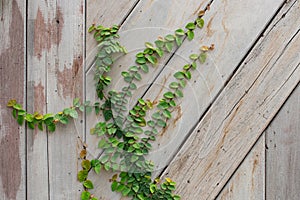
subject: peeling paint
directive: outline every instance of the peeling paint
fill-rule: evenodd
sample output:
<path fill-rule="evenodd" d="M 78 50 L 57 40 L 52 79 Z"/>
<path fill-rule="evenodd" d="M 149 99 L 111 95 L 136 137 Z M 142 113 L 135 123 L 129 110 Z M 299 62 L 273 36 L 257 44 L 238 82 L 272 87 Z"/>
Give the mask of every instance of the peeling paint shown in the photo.
<path fill-rule="evenodd" d="M 49 51 L 52 45 L 59 45 L 61 41 L 62 37 L 62 31 L 64 22 L 63 15 L 59 6 L 56 9 L 56 15 L 55 17 L 51 22 L 49 17 L 47 22 L 46 22 L 42 12 L 41 12 L 40 8 L 38 8 L 37 15 L 34 24 L 34 55 L 39 59 L 41 59 L 43 50 L 45 50 Z"/>
<path fill-rule="evenodd" d="M 7 101 L 12 98 L 16 98 L 18 102 L 23 103 L 23 99 L 24 91 L 23 87 L 24 81 L 24 48 L 23 44 L 24 38 L 23 34 L 24 30 L 23 18 L 18 6 L 17 2 L 14 0 L 12 2 L 12 14 L 9 30 L 9 39 L 10 43 L 9 48 L 2 52 L 0 55 L 1 64 L 7 67 L 0 68 L 1 74 L 5 74 L 5 76 L 1 76 L 1 85 L 0 96 L 4 98 Z M 0 176 L 3 188 L 0 198 L 4 196 L 4 199 L 16 200 L 21 182 L 22 171 L 20 153 L 20 131 L 14 119 L 12 118 L 10 110 L 6 109 L 6 102 L 2 101 L 1 100 L 0 111 L 3 123 L 0 128 L 1 141 L 0 142 L 0 152 L 1 156 L 0 163 Z M 4 20 L 10 20 L 7 18 L 4 15 Z"/>
<path fill-rule="evenodd" d="M 82 70 L 83 64 L 83 60 L 82 56 L 77 56 L 79 57 L 74 58 L 72 67 L 70 68 L 64 67 L 63 71 L 60 71 L 56 65 L 56 67 L 58 83 L 58 92 L 59 96 L 66 98 L 69 97 L 73 98 L 82 96 L 82 84 L 83 78 L 82 80 L 83 73 L 83 68 Z"/>

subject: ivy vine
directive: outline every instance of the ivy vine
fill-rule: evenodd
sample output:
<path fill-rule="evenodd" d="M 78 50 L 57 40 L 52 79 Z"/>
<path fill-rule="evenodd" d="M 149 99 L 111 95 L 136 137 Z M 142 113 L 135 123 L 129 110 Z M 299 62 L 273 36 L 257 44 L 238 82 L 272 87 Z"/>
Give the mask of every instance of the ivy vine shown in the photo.
<path fill-rule="evenodd" d="M 179 200 L 180 196 L 174 193 L 177 184 L 169 178 L 161 181 L 159 176 L 153 180 L 154 163 L 146 158 L 152 148 L 152 143 L 161 129 L 167 126 L 168 120 L 172 118 L 172 112 L 177 105 L 176 100 L 183 97 L 183 90 L 188 82 L 192 77 L 192 71 L 196 69 L 198 64 L 202 64 L 206 62 L 207 51 L 212 50 L 215 46 L 201 46 L 199 54 L 190 54 L 190 62 L 183 66 L 181 70 L 174 73 L 174 77 L 176 81 L 169 83 L 169 90 L 165 92 L 157 104 L 148 100 L 138 99 L 132 109 L 128 110 L 126 106 L 133 92 L 137 87 L 136 82 L 142 80 L 142 75 L 149 73 L 149 68 L 157 65 L 160 58 L 167 53 L 171 53 L 175 47 L 180 47 L 186 37 L 189 41 L 194 40 L 194 29 L 204 27 L 204 22 L 200 14 L 196 21 L 188 23 L 184 29 L 178 29 L 173 33 L 159 38 L 152 43 L 146 41 L 145 49 L 136 54 L 135 65 L 129 67 L 127 71 L 122 71 L 121 74 L 126 84 L 120 91 L 107 91 L 107 87 L 111 84 L 113 78 L 108 75 L 114 64 L 114 55 L 118 53 L 127 54 L 126 49 L 119 43 L 118 26 L 107 27 L 92 25 L 87 32 L 93 33 L 94 38 L 98 45 L 98 50 L 95 59 L 95 70 L 94 75 L 96 92 L 100 101 L 93 104 L 89 101 L 82 103 L 77 97 L 73 101 L 73 105 L 55 114 L 48 113 L 44 115 L 37 112 L 31 114 L 26 111 L 14 100 L 9 100 L 7 106 L 12 108 L 12 115 L 21 126 L 25 121 L 30 129 L 38 127 L 42 132 L 45 128 L 49 131 L 55 131 L 57 124 L 68 124 L 69 120 L 78 118 L 78 112 L 90 112 L 94 111 L 96 115 L 102 113 L 104 120 L 97 123 L 91 130 L 91 134 L 100 137 L 98 147 L 103 150 L 100 156 L 91 160 L 87 158 L 87 152 L 84 146 L 80 154 L 82 168 L 77 175 L 78 181 L 82 183 L 84 189 L 81 195 L 81 200 L 99 200 L 91 191 L 95 186 L 88 176 L 91 171 L 100 174 L 102 170 L 117 172 L 111 179 L 111 190 L 120 193 L 124 196 L 130 197 L 134 200 L 155 200 L 159 199 L 172 200 Z M 151 109 L 156 109 L 149 118 L 148 114 Z"/>

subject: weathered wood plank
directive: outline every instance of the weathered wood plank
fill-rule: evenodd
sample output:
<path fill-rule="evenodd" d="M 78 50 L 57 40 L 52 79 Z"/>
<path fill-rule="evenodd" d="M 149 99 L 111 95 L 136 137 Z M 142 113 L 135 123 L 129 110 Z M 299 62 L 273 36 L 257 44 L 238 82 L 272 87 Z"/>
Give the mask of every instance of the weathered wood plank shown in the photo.
<path fill-rule="evenodd" d="M 148 90 L 145 99 L 158 100 L 166 90 L 169 83 L 175 80 L 172 75 L 175 71 L 180 70 L 183 65 L 190 61 L 188 57 L 192 53 L 198 53 L 200 45 L 209 45 L 213 42 L 216 47 L 214 51 L 209 52 L 208 61 L 205 65 L 200 65 L 197 70 L 193 73 L 192 79 L 184 90 L 184 98 L 179 100 L 180 107 L 174 110 L 173 119 L 169 121 L 169 126 L 161 132 L 157 139 L 158 143 L 155 147 L 156 151 L 150 155 L 150 159 L 156 163 L 157 175 L 167 166 L 191 131 L 205 111 L 222 89 L 224 85 L 236 68 L 262 31 L 266 25 L 273 16 L 278 8 L 282 3 L 282 1 L 276 1 L 269 0 L 261 4 L 261 1 L 252 1 L 247 3 L 239 1 L 216 1 L 212 3 L 209 11 L 205 14 L 204 18 L 207 24 L 204 30 L 205 34 L 198 30 L 195 34 L 196 35 L 195 42 L 187 42 L 177 51 L 177 55 L 173 57 L 159 77 L 153 87 Z M 260 15 L 255 14 L 260 12 Z"/>
<path fill-rule="evenodd" d="M 292 94 L 266 131 L 267 145 L 266 158 L 266 199 L 300 199 L 300 185 L 299 181 L 300 173 L 300 152 L 299 154 L 300 138 L 299 134 L 300 132 L 300 88 L 299 85 Z"/>
<path fill-rule="evenodd" d="M 259 139 L 255 145 L 251 150 L 245 159 L 230 179 L 216 199 L 217 200 L 242 200 L 240 199 L 247 200 L 265 200 L 265 133 Z"/>
<path fill-rule="evenodd" d="M 19 127 L 11 114 L 11 110 L 5 106 L 9 99 L 15 99 L 20 103 L 24 104 L 26 102 L 25 93 L 25 88 L 26 84 L 25 77 L 26 68 L 25 61 L 25 24 L 26 14 L 25 7 L 26 1 L 20 0 L 15 0 L 11 1 L 0 1 L 0 65 L 0 83 L 1 87 L 0 92 L 0 146 L 0 200 L 7 200 L 26 199 L 26 167 L 25 149 L 26 131 L 24 127 Z"/>
<path fill-rule="evenodd" d="M 28 1 L 28 23 L 27 28 L 28 32 L 33 34 L 27 34 L 27 61 L 28 65 L 27 76 L 27 111 L 33 113 L 36 111 L 43 114 L 47 112 L 46 103 L 47 93 L 46 95 L 47 77 L 47 62 L 48 62 L 45 50 L 50 49 L 53 44 L 53 38 L 55 23 L 49 21 L 47 10 L 47 2 Z M 48 193 L 49 189 L 48 185 L 49 181 L 48 172 L 48 152 L 47 143 L 48 139 L 46 131 L 41 132 L 37 129 L 33 130 L 27 128 L 27 199 L 48 199 L 49 195 Z"/>
<path fill-rule="evenodd" d="M 245 62 L 236 73 L 204 117 L 166 171 L 163 175 L 171 177 L 176 181 L 180 183 L 177 191 L 187 199 L 213 199 L 218 193 L 260 135 L 284 102 L 294 88 L 299 83 L 300 77 L 300 61 L 299 52 L 300 48 L 299 31 L 300 20 L 298 11 L 300 2 L 296 1 L 295 4 L 289 2 L 292 7 L 288 13 L 279 13 L 279 16 L 285 16 L 278 21 L 275 21 L 267 33 L 260 40 Z"/>
<path fill-rule="evenodd" d="M 34 31 L 34 36 L 31 40 L 33 46 L 28 50 L 34 52 L 30 52 L 29 61 L 36 65 L 36 68 L 31 68 L 31 70 L 38 69 L 43 69 L 36 72 L 32 70 L 29 76 L 39 75 L 34 81 L 41 91 L 38 91 L 39 98 L 40 107 L 34 109 L 42 109 L 47 112 L 54 113 L 61 111 L 64 108 L 72 105 L 73 98 L 78 97 L 83 98 L 83 83 L 83 53 L 84 41 L 83 37 L 84 25 L 84 4 L 82 0 L 74 1 L 62 1 L 58 2 L 52 1 L 33 1 L 29 3 L 29 11 L 33 20 L 32 24 Z M 77 180 L 76 175 L 78 170 L 77 157 L 81 147 L 77 142 L 77 137 L 83 135 L 83 122 L 80 117 L 76 122 L 71 121 L 67 126 L 58 126 L 54 133 L 48 133 L 48 146 L 41 140 L 46 136 L 40 136 L 40 140 L 41 144 L 35 144 L 40 141 L 34 141 L 32 157 L 32 161 L 39 160 L 34 166 L 40 165 L 42 169 L 35 168 L 37 174 L 42 174 L 38 179 L 39 183 L 34 183 L 29 194 L 32 193 L 32 199 L 40 198 L 37 192 L 46 189 L 40 194 L 47 199 L 77 199 L 80 195 L 81 185 Z M 48 106 L 45 109 L 43 102 L 43 98 L 45 98 Z M 41 182 L 41 189 L 35 187 Z M 34 181 L 35 176 L 28 180 Z M 30 142 L 27 150 L 30 152 Z M 48 154 L 48 161 L 44 156 Z M 49 176 L 48 180 L 43 178 Z M 42 151 L 38 153 L 38 148 Z M 48 170 L 44 168 L 48 165 Z M 43 96 L 43 91 L 45 91 L 45 95 Z"/>

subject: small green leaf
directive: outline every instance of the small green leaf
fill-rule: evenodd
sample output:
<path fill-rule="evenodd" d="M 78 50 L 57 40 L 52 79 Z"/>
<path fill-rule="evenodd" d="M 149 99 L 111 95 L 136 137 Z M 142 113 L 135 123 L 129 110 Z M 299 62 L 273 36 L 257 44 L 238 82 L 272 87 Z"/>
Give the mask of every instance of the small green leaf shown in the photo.
<path fill-rule="evenodd" d="M 167 123 L 166 125 L 166 122 L 160 119 L 157 121 L 157 125 L 161 127 L 166 127 Z"/>
<path fill-rule="evenodd" d="M 164 53 L 162 49 L 159 48 L 155 49 L 155 50 L 159 57 L 162 57 Z"/>
<path fill-rule="evenodd" d="M 165 38 L 166 40 L 171 42 L 175 40 L 175 39 L 174 35 L 168 34 L 170 35 L 165 36 Z"/>
<path fill-rule="evenodd" d="M 85 179 L 86 181 L 86 179 L 88 175 L 88 171 L 84 170 L 82 170 L 78 172 L 77 177 L 79 182 L 83 182 Z"/>
<path fill-rule="evenodd" d="M 169 86 L 171 89 L 177 89 L 179 86 L 180 85 L 176 82 L 171 82 Z"/>
<path fill-rule="evenodd" d="M 137 66 L 132 66 L 128 69 L 133 72 L 137 72 L 139 70 Z"/>
<path fill-rule="evenodd" d="M 148 42 L 146 42 L 145 45 L 147 48 L 154 49 L 154 48 L 153 44 L 152 44 Z"/>
<path fill-rule="evenodd" d="M 81 194 L 81 200 L 90 200 L 90 198 L 91 194 L 87 191 L 83 191 Z"/>
<path fill-rule="evenodd" d="M 175 93 L 176 96 L 179 97 L 183 97 L 183 94 L 181 90 L 176 90 Z"/>
<path fill-rule="evenodd" d="M 155 119 L 161 119 L 161 115 L 160 112 L 156 112 L 152 114 L 152 118 Z"/>
<path fill-rule="evenodd" d="M 175 107 L 176 105 L 175 101 L 173 100 L 172 99 L 169 103 L 170 106 Z"/>
<path fill-rule="evenodd" d="M 106 57 L 102 60 L 104 64 L 109 66 L 110 65 L 113 63 L 112 59 L 110 57 Z"/>
<path fill-rule="evenodd" d="M 89 189 L 93 189 L 94 187 L 92 181 L 88 180 L 86 180 L 86 182 L 85 180 L 83 184 L 85 188 Z"/>
<path fill-rule="evenodd" d="M 75 98 L 73 101 L 73 106 L 75 107 L 79 107 L 80 105 L 80 99 L 79 98 Z"/>
<path fill-rule="evenodd" d="M 27 124 L 30 129 L 34 129 L 35 127 L 34 123 L 30 122 L 27 123 Z"/>
<path fill-rule="evenodd" d="M 12 114 L 14 118 L 17 118 L 17 110 L 15 109 L 13 109 Z"/>
<path fill-rule="evenodd" d="M 183 79 L 185 77 L 183 72 L 179 71 L 178 73 L 177 71 L 174 75 L 175 78 L 181 80 L 179 79 Z"/>
<path fill-rule="evenodd" d="M 132 190 L 136 193 L 138 193 L 140 186 L 136 184 L 137 185 L 133 185 L 132 188 Z"/>
<path fill-rule="evenodd" d="M 192 68 L 192 69 L 196 69 L 197 65 L 196 62 L 194 62 L 191 64 Z"/>
<path fill-rule="evenodd" d="M 151 64 L 155 65 L 157 62 L 157 58 L 153 56 L 147 56 L 147 59 Z"/>
<path fill-rule="evenodd" d="M 16 104 L 13 105 L 13 109 L 14 108 L 17 110 L 21 110 L 22 108 L 22 106 L 21 105 L 16 103 Z"/>
<path fill-rule="evenodd" d="M 47 127 L 50 132 L 54 132 L 56 128 L 56 125 L 53 123 L 49 124 L 48 123 Z"/>
<path fill-rule="evenodd" d="M 163 115 L 167 118 L 170 119 L 171 117 L 171 112 L 170 111 L 166 109 L 166 110 L 163 111 Z"/>
<path fill-rule="evenodd" d="M 155 184 L 151 184 L 150 187 L 150 191 L 152 194 L 157 190 L 157 186 Z"/>
<path fill-rule="evenodd" d="M 188 32 L 187 30 L 187 36 L 189 41 L 193 40 L 194 36 L 194 32 L 189 30 Z"/>
<path fill-rule="evenodd" d="M 188 57 L 193 60 L 197 60 L 199 56 L 196 54 L 192 54 Z"/>
<path fill-rule="evenodd" d="M 122 74 L 121 75 L 124 77 L 130 77 L 130 76 L 129 72 L 124 71 L 120 73 Z"/>
<path fill-rule="evenodd" d="M 145 64 L 146 62 L 146 58 L 144 57 L 140 57 L 136 59 L 136 63 L 141 64 Z"/>
<path fill-rule="evenodd" d="M 134 76 L 134 78 L 140 81 L 142 79 L 141 74 L 140 74 L 136 72 L 133 76 Z"/>
<path fill-rule="evenodd" d="M 202 52 L 199 57 L 200 64 L 201 62 L 202 64 L 205 63 L 207 55 L 206 53 Z"/>
<path fill-rule="evenodd" d="M 71 109 L 70 113 L 68 114 L 73 118 L 78 118 L 78 113 L 75 109 Z"/>
<path fill-rule="evenodd" d="M 183 36 L 185 34 L 183 29 L 177 29 L 175 32 L 176 35 Z"/>
<path fill-rule="evenodd" d="M 89 33 L 93 31 L 94 29 L 95 31 L 95 26 L 93 25 L 91 25 L 88 30 Z"/>
<path fill-rule="evenodd" d="M 65 116 L 64 116 L 60 118 L 60 122 L 63 124 L 68 124 L 69 122 L 68 118 Z"/>
<path fill-rule="evenodd" d="M 194 23 L 191 22 L 189 23 L 185 26 L 185 28 L 190 30 L 194 30 L 196 27 Z"/>
<path fill-rule="evenodd" d="M 117 181 L 113 181 L 111 185 L 111 189 L 113 192 L 117 190 L 115 189 L 117 189 L 119 184 L 118 183 Z"/>
<path fill-rule="evenodd" d="M 141 67 L 141 68 L 143 72 L 148 73 L 149 72 L 149 68 L 148 65 L 144 64 L 139 66 Z"/>
<path fill-rule="evenodd" d="M 184 74 L 187 79 L 190 80 L 191 78 L 191 72 L 190 71 L 186 71 Z"/>
<path fill-rule="evenodd" d="M 204 20 L 202 18 L 198 18 L 196 21 L 196 23 L 199 28 L 203 28 L 204 24 Z"/>
<path fill-rule="evenodd" d="M 91 162 L 88 160 L 83 160 L 81 164 L 82 168 L 85 170 L 89 170 L 91 167 Z"/>
<path fill-rule="evenodd" d="M 155 43 L 158 48 L 163 48 L 165 44 L 164 41 L 160 40 L 156 40 Z"/>
<path fill-rule="evenodd" d="M 99 164 L 95 166 L 94 169 L 94 170 L 96 174 L 100 174 L 100 173 L 102 166 L 103 165 Z"/>
<path fill-rule="evenodd" d="M 183 42 L 183 38 L 184 37 L 180 36 L 175 38 L 176 39 L 176 43 L 178 46 L 182 46 L 181 45 Z"/>
<path fill-rule="evenodd" d="M 170 99 L 174 98 L 174 94 L 171 92 L 166 92 L 166 94 L 165 92 L 163 96 L 168 99 Z"/>
<path fill-rule="evenodd" d="M 167 48 L 168 52 L 171 52 L 173 48 L 174 44 L 173 46 L 173 42 L 168 42 L 164 45 L 166 45 L 166 50 Z"/>
<path fill-rule="evenodd" d="M 109 160 L 109 155 L 106 155 L 102 156 L 99 160 L 100 162 L 104 164 L 105 163 Z"/>
<path fill-rule="evenodd" d="M 23 124 L 24 120 L 24 116 L 22 115 L 18 115 L 17 120 L 18 123 L 21 127 Z"/>
<path fill-rule="evenodd" d="M 105 148 L 109 147 L 109 145 L 105 139 L 101 139 L 103 140 L 100 140 L 98 144 L 98 148 Z"/>
<path fill-rule="evenodd" d="M 182 88 L 185 88 L 186 84 L 186 80 L 181 80 L 180 79 L 179 84 Z"/>

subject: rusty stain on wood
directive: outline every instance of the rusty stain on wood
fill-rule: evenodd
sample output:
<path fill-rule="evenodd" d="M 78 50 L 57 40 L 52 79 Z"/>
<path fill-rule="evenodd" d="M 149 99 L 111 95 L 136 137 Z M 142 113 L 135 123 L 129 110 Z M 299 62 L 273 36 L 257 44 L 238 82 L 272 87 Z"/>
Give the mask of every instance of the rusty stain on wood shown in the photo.
<path fill-rule="evenodd" d="M 37 15 L 35 20 L 34 37 L 34 55 L 40 60 L 42 56 L 42 52 L 45 48 L 48 52 L 49 50 L 53 44 L 58 45 L 59 45 L 60 42 L 62 38 L 62 30 L 64 22 L 63 15 L 59 6 L 56 9 L 56 17 L 51 21 L 50 21 L 49 17 L 47 22 L 46 23 L 44 17 L 40 9 L 41 8 L 38 8 Z"/>
<path fill-rule="evenodd" d="M 216 14 L 216 12 L 209 20 L 207 24 L 207 28 L 206 33 L 207 31 L 207 36 L 210 37 L 215 33 L 215 30 L 212 30 L 211 25 Z"/>
<path fill-rule="evenodd" d="M 0 55 L 1 65 L 6 67 L 1 68 L 1 74 L 6 75 L 1 77 L 1 85 L 0 96 L 10 98 L 17 97 L 18 102 L 23 103 L 23 97 L 24 91 L 23 87 L 24 79 L 24 49 L 23 44 L 24 38 L 23 31 L 24 33 L 23 18 L 18 6 L 16 0 L 12 0 L 12 19 L 10 23 L 9 30 L 10 47 L 7 49 Z M 1 157 L 0 162 L 0 174 L 4 195 L 9 199 L 16 200 L 18 191 L 20 186 L 22 173 L 20 153 L 20 128 L 15 123 L 15 119 L 12 118 L 10 110 L 6 109 L 6 103 L 1 99 L 1 112 L 3 125 L 0 129 L 1 133 L 0 150 Z M 15 69 L 19 69 L 17 74 Z"/>
<path fill-rule="evenodd" d="M 158 135 L 162 137 L 168 130 L 169 127 L 172 126 L 172 128 L 176 127 L 176 124 L 180 118 L 181 118 L 183 113 L 182 114 L 181 108 L 180 106 L 176 106 L 174 110 L 172 112 L 173 116 L 176 112 L 176 117 L 175 117 L 170 120 L 168 120 L 167 125 L 166 127 L 162 129 L 162 132 Z"/>
<path fill-rule="evenodd" d="M 39 84 L 34 86 L 34 111 L 38 112 L 42 114 L 43 112 L 44 105 L 45 101 L 44 86 L 43 86 L 40 81 Z"/>
<path fill-rule="evenodd" d="M 82 74 L 83 60 L 82 56 L 77 56 L 79 57 L 74 58 L 72 67 L 68 69 L 65 65 L 63 71 L 60 71 L 56 65 L 56 67 L 58 83 L 57 90 L 58 88 L 58 93 L 60 96 L 65 98 L 70 97 L 80 97 L 82 93 L 82 84 L 77 84 L 82 82 Z"/>

